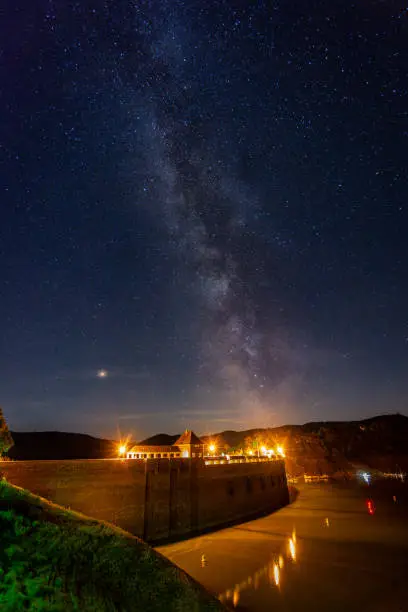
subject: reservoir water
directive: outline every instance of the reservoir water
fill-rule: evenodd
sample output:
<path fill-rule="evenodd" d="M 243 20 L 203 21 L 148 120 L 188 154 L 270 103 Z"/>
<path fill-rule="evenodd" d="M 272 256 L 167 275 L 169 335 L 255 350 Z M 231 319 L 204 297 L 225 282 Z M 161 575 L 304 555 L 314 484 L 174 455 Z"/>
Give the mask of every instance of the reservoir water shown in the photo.
<path fill-rule="evenodd" d="M 355 483 L 350 485 L 304 484 L 299 486 L 295 501 L 285 508 L 263 518 L 185 541 L 161 547 L 158 550 L 213 592 L 230 608 L 250 612 L 282 611 L 379 612 L 408 612 L 408 486 L 392 480 L 372 483 Z"/>

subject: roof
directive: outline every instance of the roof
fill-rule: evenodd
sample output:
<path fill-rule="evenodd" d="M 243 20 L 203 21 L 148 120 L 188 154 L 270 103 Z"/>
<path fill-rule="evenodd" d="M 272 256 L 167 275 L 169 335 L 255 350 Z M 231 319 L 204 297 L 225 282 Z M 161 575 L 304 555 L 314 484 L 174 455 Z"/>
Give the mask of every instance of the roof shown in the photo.
<path fill-rule="evenodd" d="M 202 441 L 198 438 L 194 432 L 190 430 L 187 430 L 176 440 L 175 445 L 203 445 Z"/>

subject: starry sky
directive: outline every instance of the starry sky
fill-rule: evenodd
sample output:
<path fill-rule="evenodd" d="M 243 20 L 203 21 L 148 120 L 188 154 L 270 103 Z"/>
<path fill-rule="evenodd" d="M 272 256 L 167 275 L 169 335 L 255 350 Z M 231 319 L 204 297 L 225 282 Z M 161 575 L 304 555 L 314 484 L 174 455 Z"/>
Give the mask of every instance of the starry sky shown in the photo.
<path fill-rule="evenodd" d="M 139 438 L 162 430 L 174 434 L 189 426 L 199 433 L 323 420 L 362 418 L 385 412 L 408 412 L 408 8 L 402 2 L 373 0 L 248 1 L 224 0 L 71 0 L 4 0 L 0 10 L 0 148 L 0 402 L 12 430 L 71 430 L 109 437 L 119 431 Z"/>

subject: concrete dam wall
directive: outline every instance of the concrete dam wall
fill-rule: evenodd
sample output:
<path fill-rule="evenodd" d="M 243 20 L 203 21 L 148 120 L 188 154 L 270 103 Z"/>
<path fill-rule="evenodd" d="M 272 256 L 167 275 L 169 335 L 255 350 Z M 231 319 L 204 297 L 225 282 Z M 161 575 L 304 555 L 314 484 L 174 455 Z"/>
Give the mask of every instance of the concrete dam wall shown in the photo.
<path fill-rule="evenodd" d="M 203 530 L 250 518 L 263 512 L 273 511 L 289 502 L 284 461 L 280 461 L 206 466 L 202 460 L 187 459 L 153 460 L 142 461 L 129 459 L 98 459 L 90 460 L 22 461 L 0 463 L 0 473 L 11 483 L 31 491 L 56 503 L 95 518 L 109 521 L 151 543 L 196 533 Z"/>

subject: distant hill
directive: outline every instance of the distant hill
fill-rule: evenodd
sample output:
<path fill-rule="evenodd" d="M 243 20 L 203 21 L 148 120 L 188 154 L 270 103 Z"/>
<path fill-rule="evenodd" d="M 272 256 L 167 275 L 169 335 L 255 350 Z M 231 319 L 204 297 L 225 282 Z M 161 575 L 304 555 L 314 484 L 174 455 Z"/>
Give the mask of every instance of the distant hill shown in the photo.
<path fill-rule="evenodd" d="M 14 432 L 13 430 L 12 435 L 14 442 L 14 446 L 10 448 L 7 454 L 12 459 L 20 460 L 49 459 L 80 459 L 103 458 L 117 456 L 117 446 L 115 442 L 108 440 L 93 437 L 89 435 L 76 433 L 68 433 L 55 431 L 45 432 Z"/>
<path fill-rule="evenodd" d="M 282 444 L 286 452 L 287 471 L 292 475 L 300 475 L 304 473 L 350 473 L 354 464 L 361 464 L 384 471 L 393 471 L 400 468 L 408 472 L 408 417 L 398 414 L 373 417 L 360 421 L 338 422 L 313 422 L 302 425 L 287 425 L 275 428 L 240 431 L 227 430 L 213 435 L 210 439 L 216 439 L 221 448 L 230 448 L 238 450 L 247 446 L 248 439 L 264 440 L 266 445 Z M 84 434 L 57 432 L 11 432 L 15 443 L 8 453 L 10 458 L 19 460 L 48 459 L 108 458 L 117 456 L 117 443 L 111 440 L 101 439 Z M 141 441 L 140 444 L 151 445 L 173 445 L 179 436 L 160 433 Z M 208 436 L 202 438 L 204 442 L 209 440 Z"/>
<path fill-rule="evenodd" d="M 337 422 L 313 422 L 302 425 L 287 425 L 275 428 L 261 429 L 253 429 L 239 432 L 233 431 L 224 431 L 210 437 L 219 439 L 227 446 L 237 449 L 245 447 L 247 439 L 257 437 L 262 440 L 282 443 L 286 450 L 288 472 L 292 474 L 346 472 L 352 469 L 353 464 L 364 464 L 370 467 L 386 471 L 393 471 L 400 468 L 408 471 L 408 417 L 400 414 L 378 416 L 359 421 Z"/>
<path fill-rule="evenodd" d="M 278 435 L 293 434 L 291 435 L 314 434 L 319 434 L 322 436 L 324 432 L 329 432 L 339 438 L 346 437 L 347 439 L 351 433 L 368 432 L 381 431 L 383 435 L 391 436 L 395 443 L 397 440 L 405 449 L 405 442 L 404 435 L 408 430 L 408 417 L 400 414 L 392 414 L 390 415 L 382 415 L 358 421 L 344 421 L 310 422 L 303 425 L 285 425 L 273 428 L 263 428 L 240 431 L 226 430 L 210 436 L 201 436 L 202 440 L 218 437 L 222 438 L 226 443 L 233 447 L 244 443 L 246 437 L 252 437 L 258 434 L 267 433 Z M 356 443 L 363 438 L 367 439 L 367 433 L 364 437 L 358 434 L 357 439 L 354 435 L 352 442 Z M 353 445 L 348 449 L 351 453 L 355 450 Z"/>
<path fill-rule="evenodd" d="M 171 435 L 163 433 L 159 433 L 139 442 L 140 445 L 161 446 L 166 446 L 173 445 L 180 436 L 179 434 L 175 435 Z"/>
<path fill-rule="evenodd" d="M 267 446 L 283 445 L 285 449 L 287 470 L 290 475 L 315 474 L 323 473 L 343 475 L 353 472 L 353 465 L 366 465 L 374 469 L 389 471 L 399 469 L 408 470 L 408 417 L 398 414 L 373 417 L 360 421 L 312 422 L 301 425 L 288 425 L 272 428 L 241 431 L 228 430 L 200 438 L 206 443 L 211 440 L 216 442 L 220 450 L 233 449 L 238 451 L 247 447 L 249 440 L 257 439 Z M 173 445 L 178 436 L 170 436 L 166 434 L 159 434 L 143 440 L 142 444 L 155 445 Z"/>

